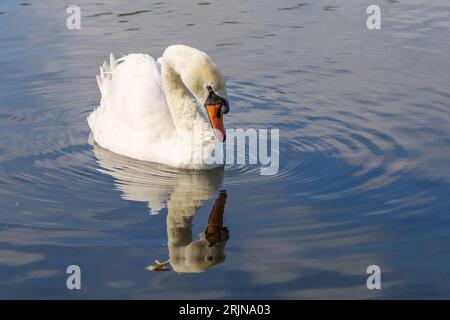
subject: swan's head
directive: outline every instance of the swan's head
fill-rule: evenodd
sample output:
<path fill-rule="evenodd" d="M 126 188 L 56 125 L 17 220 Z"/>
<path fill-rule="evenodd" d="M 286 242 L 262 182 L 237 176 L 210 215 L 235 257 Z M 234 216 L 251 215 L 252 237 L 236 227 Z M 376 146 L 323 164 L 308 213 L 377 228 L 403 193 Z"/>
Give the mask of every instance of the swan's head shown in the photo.
<path fill-rule="evenodd" d="M 187 88 L 203 105 L 206 109 L 209 120 L 217 138 L 221 141 L 225 141 L 226 136 L 223 121 L 223 115 L 228 113 L 230 109 L 228 99 L 225 81 L 222 73 L 216 65 L 207 54 L 197 49 L 187 46 L 177 45 L 168 47 L 164 54 L 164 59 L 168 58 L 172 62 L 172 66 L 180 75 L 183 82 Z"/>
<path fill-rule="evenodd" d="M 222 96 L 217 94 L 212 87 L 208 85 L 207 89 L 209 93 L 207 98 L 204 104 L 212 127 L 214 131 L 217 138 L 223 143 L 226 139 L 226 133 L 223 122 L 223 116 L 229 112 L 229 107 L 228 100 Z"/>
<path fill-rule="evenodd" d="M 217 138 L 222 142 L 224 142 L 226 138 L 226 132 L 224 127 L 223 118 L 229 111 L 229 106 L 224 77 L 220 71 L 207 55 L 202 52 L 200 52 L 191 70 L 187 79 L 183 79 L 186 85 L 202 104 L 205 108 L 211 125 Z"/>

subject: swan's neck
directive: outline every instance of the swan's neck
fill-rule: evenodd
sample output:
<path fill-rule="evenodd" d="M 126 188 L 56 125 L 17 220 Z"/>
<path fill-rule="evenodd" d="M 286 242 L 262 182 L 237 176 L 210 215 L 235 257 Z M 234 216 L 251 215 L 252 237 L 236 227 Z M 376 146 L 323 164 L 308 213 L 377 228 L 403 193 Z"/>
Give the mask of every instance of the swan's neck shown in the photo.
<path fill-rule="evenodd" d="M 191 134 L 202 132 L 208 130 L 208 123 L 205 117 L 200 110 L 197 101 L 192 94 L 186 87 L 182 80 L 180 74 L 176 69 L 178 66 L 170 60 L 164 59 L 161 70 L 162 79 L 168 105 L 172 116 L 173 122 L 176 128 L 178 134 L 185 138 L 190 138 Z"/>

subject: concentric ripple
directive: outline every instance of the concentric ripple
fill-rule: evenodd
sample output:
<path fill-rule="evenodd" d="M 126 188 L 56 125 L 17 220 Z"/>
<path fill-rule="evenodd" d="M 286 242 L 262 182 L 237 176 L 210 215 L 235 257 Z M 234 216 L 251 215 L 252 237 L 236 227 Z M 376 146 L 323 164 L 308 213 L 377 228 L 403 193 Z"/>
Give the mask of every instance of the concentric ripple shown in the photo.
<path fill-rule="evenodd" d="M 247 108 L 262 114 L 261 118 L 271 118 L 263 114 L 282 109 L 284 114 L 277 113 L 273 126 L 280 130 L 279 170 L 277 174 L 267 176 L 261 175 L 261 165 L 226 165 L 225 186 L 265 186 L 269 189 L 280 188 L 290 185 L 293 193 L 307 194 L 320 199 L 341 197 L 391 185 L 406 171 L 413 165 L 408 161 L 407 152 L 394 137 L 370 125 L 371 119 L 349 111 L 344 113 L 339 110 L 339 106 L 335 106 L 323 116 L 312 110 L 312 106 L 301 107 L 288 97 L 276 100 L 263 94 L 281 91 L 276 87 L 260 87 L 238 82 L 231 85 L 240 88 L 233 93 L 232 100 L 245 111 L 237 110 L 236 118 L 246 125 Z M 258 129 L 271 128 L 265 123 L 247 126 Z M 259 105 L 271 105 L 271 109 L 259 109 Z M 239 96 L 239 91 L 246 92 L 245 97 Z M 237 121 L 230 125 L 239 125 Z"/>

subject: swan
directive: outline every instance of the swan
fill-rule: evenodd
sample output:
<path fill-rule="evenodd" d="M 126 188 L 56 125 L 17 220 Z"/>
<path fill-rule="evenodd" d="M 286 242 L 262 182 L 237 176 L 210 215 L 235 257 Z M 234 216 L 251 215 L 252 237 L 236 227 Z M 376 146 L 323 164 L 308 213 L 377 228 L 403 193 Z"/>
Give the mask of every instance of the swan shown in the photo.
<path fill-rule="evenodd" d="M 215 146 L 225 141 L 226 135 L 222 115 L 229 113 L 229 105 L 225 81 L 222 73 L 207 54 L 197 49 L 183 45 L 173 45 L 166 48 L 162 56 L 156 60 L 148 54 L 129 54 L 117 60 L 111 53 L 109 63 L 105 61 L 101 67 L 97 80 L 101 95 L 100 105 L 88 115 L 87 119 L 93 138 L 97 144 L 117 154 L 144 161 L 154 162 L 185 169 L 209 169 L 223 167 L 224 163 L 215 163 L 212 156 Z"/>

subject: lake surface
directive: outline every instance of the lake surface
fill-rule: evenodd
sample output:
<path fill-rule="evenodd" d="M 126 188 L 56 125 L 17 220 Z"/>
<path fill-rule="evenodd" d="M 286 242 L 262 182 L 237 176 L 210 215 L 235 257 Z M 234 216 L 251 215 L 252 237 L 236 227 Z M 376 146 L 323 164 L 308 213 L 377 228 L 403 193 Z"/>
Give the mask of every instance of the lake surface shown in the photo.
<path fill-rule="evenodd" d="M 23 2 L 6 0 L 0 3 L 0 298 L 142 298 L 237 299 L 362 298 L 450 298 L 450 116 L 450 3 L 446 0 L 378 1 L 382 11 L 382 30 L 369 31 L 366 27 L 368 1 L 176 1 L 77 1 L 82 13 L 81 30 L 66 29 L 66 8 L 70 3 L 53 0 Z M 277 175 L 261 176 L 258 166 L 227 165 L 223 171 L 187 172 L 117 156 L 91 143 L 86 117 L 100 101 L 95 75 L 101 62 L 113 51 L 117 56 L 140 51 L 158 57 L 170 44 L 187 44 L 206 51 L 225 73 L 232 107 L 224 122 L 227 128 L 280 129 L 280 167 Z M 382 273 L 382 290 L 366 289 L 366 267 L 378 264 Z M 66 287 L 68 265 L 80 266 L 82 289 L 70 291 Z M 165 272 L 148 271 L 145 267 L 170 258 L 173 265 Z M 206 234 L 211 220 L 219 221 L 219 233 Z M 219 237 L 214 246 L 205 245 L 205 236 Z"/>

